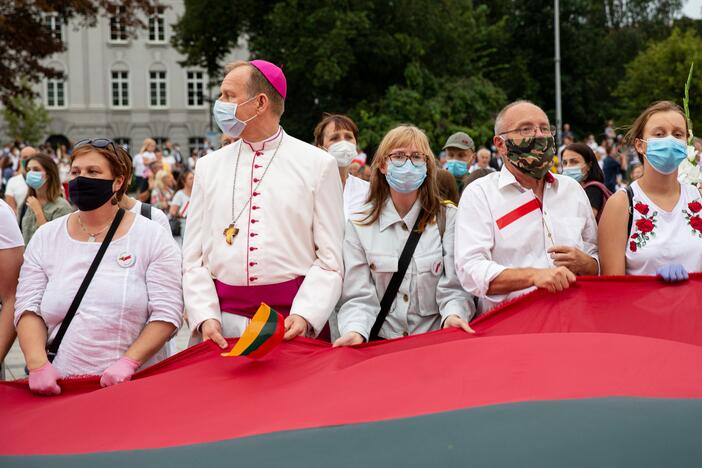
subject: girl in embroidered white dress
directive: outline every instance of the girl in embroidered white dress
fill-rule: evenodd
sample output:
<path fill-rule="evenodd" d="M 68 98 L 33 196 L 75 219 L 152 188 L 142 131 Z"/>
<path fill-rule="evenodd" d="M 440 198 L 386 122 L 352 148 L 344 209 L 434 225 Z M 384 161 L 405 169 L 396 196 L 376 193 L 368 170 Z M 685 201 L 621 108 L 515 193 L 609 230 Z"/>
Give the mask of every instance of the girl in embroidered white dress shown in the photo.
<path fill-rule="evenodd" d="M 678 166 L 686 158 L 688 129 L 686 117 L 681 108 L 675 104 L 667 101 L 661 101 L 649 107 L 636 120 L 625 138 L 643 159 L 644 173 L 642 177 L 631 184 L 629 193 L 621 191 L 612 196 L 606 205 L 599 227 L 599 240 L 601 271 L 603 275 L 656 275 L 666 281 L 681 281 L 687 279 L 689 272 L 702 271 L 702 197 L 698 188 L 692 185 L 681 185 L 678 181 Z M 631 215 L 631 226 L 628 230 Z"/>

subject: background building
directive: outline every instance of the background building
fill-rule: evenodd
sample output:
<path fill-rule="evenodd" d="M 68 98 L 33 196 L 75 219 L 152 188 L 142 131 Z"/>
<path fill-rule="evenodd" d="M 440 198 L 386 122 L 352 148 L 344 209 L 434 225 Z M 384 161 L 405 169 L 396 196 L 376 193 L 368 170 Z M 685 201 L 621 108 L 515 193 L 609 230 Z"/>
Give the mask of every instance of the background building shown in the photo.
<path fill-rule="evenodd" d="M 210 106 L 206 72 L 198 68 L 185 68 L 177 63 L 184 58 L 170 45 L 172 26 L 184 11 L 183 0 L 164 0 L 157 14 L 148 19 L 148 28 L 137 31 L 137 37 L 131 37 L 115 18 L 99 18 L 94 28 L 84 28 L 75 23 L 63 24 L 58 16 L 47 16 L 44 24 L 66 43 L 66 51 L 47 60 L 47 64 L 64 72 L 64 79 L 47 79 L 36 89 L 52 120 L 46 138 L 57 143 L 91 137 L 107 137 L 128 145 L 132 155 L 139 150 L 145 137 L 155 138 L 159 144 L 168 139 L 180 145 L 182 149 L 199 147 L 204 144 L 210 125 Z M 236 49 L 228 59 L 246 59 L 249 53 L 244 49 Z M 216 123 L 212 122 L 214 130 L 218 131 Z"/>

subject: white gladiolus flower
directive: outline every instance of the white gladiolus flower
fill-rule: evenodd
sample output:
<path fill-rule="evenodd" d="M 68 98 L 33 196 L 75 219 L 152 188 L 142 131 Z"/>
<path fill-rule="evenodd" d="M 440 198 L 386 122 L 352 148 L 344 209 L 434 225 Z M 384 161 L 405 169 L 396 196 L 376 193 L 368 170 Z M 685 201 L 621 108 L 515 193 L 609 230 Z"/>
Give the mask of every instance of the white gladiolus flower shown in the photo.
<path fill-rule="evenodd" d="M 678 181 L 682 184 L 690 184 L 698 186 L 700 182 L 701 175 L 699 166 L 690 162 L 690 161 L 686 159 L 680 165 L 678 169 Z"/>
<path fill-rule="evenodd" d="M 697 157 L 697 153 L 694 146 L 687 146 L 687 160 L 691 163 L 696 166 L 697 162 L 696 157 Z"/>

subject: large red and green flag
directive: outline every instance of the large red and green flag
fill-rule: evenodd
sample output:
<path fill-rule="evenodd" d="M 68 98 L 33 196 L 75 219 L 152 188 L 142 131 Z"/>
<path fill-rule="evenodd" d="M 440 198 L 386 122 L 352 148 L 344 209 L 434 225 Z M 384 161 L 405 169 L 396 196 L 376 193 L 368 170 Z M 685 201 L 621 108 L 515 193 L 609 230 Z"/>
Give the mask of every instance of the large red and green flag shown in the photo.
<path fill-rule="evenodd" d="M 26 382 L 0 382 L 0 466 L 92 467 L 97 466 L 142 466 L 371 467 L 513 466 L 567 467 L 606 466 L 657 467 L 700 466 L 702 448 L 702 276 L 693 274 L 689 282 L 668 285 L 651 278 L 580 278 L 571 289 L 555 295 L 539 289 L 473 321 L 475 335 L 452 329 L 346 348 L 331 348 L 328 344 L 303 338 L 281 343 L 263 359 L 222 359 L 220 348 L 207 341 L 136 374 L 131 382 L 101 389 L 98 376 L 61 380 L 62 395 L 44 398 L 29 393 Z"/>
<path fill-rule="evenodd" d="M 265 355 L 278 345 L 282 341 L 284 334 L 284 320 L 283 315 L 272 309 L 267 304 L 262 303 L 242 335 L 229 352 L 221 354 L 226 357 L 235 356 L 246 356 L 250 358 L 259 358 Z"/>

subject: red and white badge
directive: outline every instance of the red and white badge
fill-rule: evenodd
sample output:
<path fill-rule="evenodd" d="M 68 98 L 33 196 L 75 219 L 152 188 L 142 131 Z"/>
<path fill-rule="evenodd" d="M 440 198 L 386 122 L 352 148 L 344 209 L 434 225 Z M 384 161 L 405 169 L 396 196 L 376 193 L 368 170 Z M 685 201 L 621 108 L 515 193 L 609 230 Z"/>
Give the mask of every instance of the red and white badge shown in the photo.
<path fill-rule="evenodd" d="M 124 268 L 128 268 L 132 267 L 135 263 L 136 259 L 135 255 L 127 252 L 122 252 L 117 258 L 117 262 L 120 267 Z"/>

